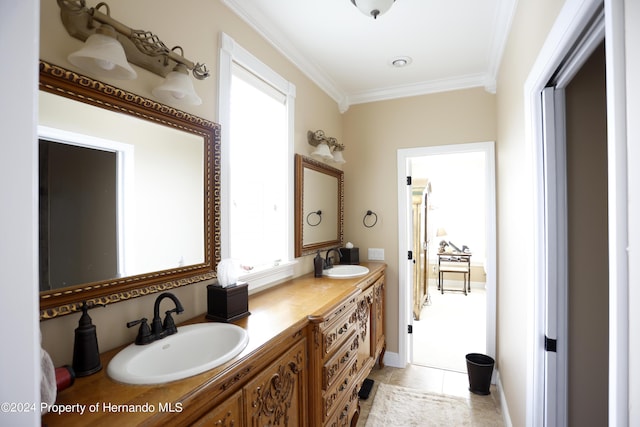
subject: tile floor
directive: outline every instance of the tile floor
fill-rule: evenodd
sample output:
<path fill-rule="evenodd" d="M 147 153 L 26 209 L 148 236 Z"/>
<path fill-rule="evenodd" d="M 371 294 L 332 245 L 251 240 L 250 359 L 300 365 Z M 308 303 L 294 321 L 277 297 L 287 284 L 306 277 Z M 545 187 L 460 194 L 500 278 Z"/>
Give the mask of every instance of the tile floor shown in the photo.
<path fill-rule="evenodd" d="M 491 394 L 487 396 L 482 396 L 471 393 L 468 389 L 468 379 L 467 374 L 415 365 L 409 365 L 404 369 L 389 367 L 385 367 L 381 369 L 376 366 L 372 371 L 369 378 L 374 380 L 374 385 L 370 395 L 367 400 L 361 400 L 361 414 L 357 424 L 358 427 L 364 427 L 370 409 L 374 399 L 378 384 L 383 383 L 412 388 L 429 392 L 461 397 L 469 399 L 474 403 L 483 403 L 472 406 L 472 410 L 478 415 L 476 411 L 496 411 L 501 412 L 499 397 L 495 386 L 491 385 Z"/>

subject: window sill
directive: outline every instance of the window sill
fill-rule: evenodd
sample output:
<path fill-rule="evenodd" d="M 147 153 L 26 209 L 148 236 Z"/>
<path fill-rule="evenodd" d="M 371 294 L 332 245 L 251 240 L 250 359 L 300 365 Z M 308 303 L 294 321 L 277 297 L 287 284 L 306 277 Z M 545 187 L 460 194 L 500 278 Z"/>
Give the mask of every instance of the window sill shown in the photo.
<path fill-rule="evenodd" d="M 292 260 L 294 261 L 283 262 L 276 266 L 243 275 L 238 279 L 249 284 L 249 291 L 251 292 L 260 289 L 265 289 L 293 276 L 294 274 L 294 267 L 298 261 Z"/>

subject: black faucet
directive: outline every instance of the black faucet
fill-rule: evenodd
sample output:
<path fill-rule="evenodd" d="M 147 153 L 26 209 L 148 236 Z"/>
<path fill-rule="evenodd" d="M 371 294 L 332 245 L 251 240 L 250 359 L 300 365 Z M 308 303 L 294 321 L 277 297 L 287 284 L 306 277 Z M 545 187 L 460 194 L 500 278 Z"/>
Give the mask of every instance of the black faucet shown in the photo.
<path fill-rule="evenodd" d="M 183 306 L 176 296 L 168 292 L 160 294 L 156 299 L 154 306 L 154 314 L 151 329 L 147 323 L 147 318 L 144 318 L 126 323 L 128 328 L 140 324 L 140 327 L 135 342 L 138 345 L 145 345 L 173 334 L 177 333 L 177 328 L 171 315 L 174 312 L 178 314 L 184 311 Z M 169 298 L 175 303 L 175 308 L 165 312 L 166 315 L 163 323 L 160 317 L 160 303 L 165 298 Z"/>
<path fill-rule="evenodd" d="M 341 253 L 338 249 L 338 247 L 335 248 L 332 248 L 328 250 L 327 251 L 325 257 L 324 269 L 329 269 L 333 267 L 333 260 L 330 256 L 331 252 L 336 252 L 339 257 L 339 261 L 342 257 Z"/>

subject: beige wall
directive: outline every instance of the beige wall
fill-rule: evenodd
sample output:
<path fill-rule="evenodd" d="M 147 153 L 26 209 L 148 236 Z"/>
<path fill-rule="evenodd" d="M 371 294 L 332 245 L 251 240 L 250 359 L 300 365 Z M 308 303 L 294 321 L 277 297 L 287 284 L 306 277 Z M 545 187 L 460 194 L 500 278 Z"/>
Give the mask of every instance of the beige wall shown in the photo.
<path fill-rule="evenodd" d="M 524 298 L 533 284 L 534 204 L 532 160 L 533 149 L 527 142 L 528 137 L 525 127 L 525 111 L 524 84 L 543 43 L 564 2 L 560 0 L 519 0 L 499 72 L 497 88 L 497 118 L 498 122 L 497 153 L 497 178 L 498 270 L 498 311 L 497 362 L 510 416 L 514 426 L 524 426 L 526 418 L 527 382 L 530 378 L 527 371 L 527 323 L 531 302 Z"/>
<path fill-rule="evenodd" d="M 367 260 L 367 248 L 381 248 L 385 250 L 385 261 L 388 265 L 386 296 L 386 333 L 389 352 L 398 352 L 398 286 L 398 217 L 397 150 L 403 148 L 421 147 L 474 142 L 494 141 L 496 137 L 496 97 L 481 88 L 477 88 L 352 106 L 345 114 L 344 128 L 345 158 L 345 239 L 360 248 L 360 260 Z M 367 210 L 373 210 L 378 216 L 378 222 L 374 228 L 365 228 L 361 222 Z"/>
<path fill-rule="evenodd" d="M 195 81 L 194 85 L 203 102 L 200 106 L 180 107 L 189 112 L 213 121 L 217 119 L 217 62 L 219 33 L 224 32 L 285 78 L 296 84 L 295 139 L 295 152 L 309 154 L 306 133 L 308 129 L 320 129 L 342 141 L 342 117 L 338 110 L 337 104 L 246 24 L 218 1 L 198 0 L 173 1 L 165 0 L 141 0 L 133 2 L 125 0 L 109 0 L 112 17 L 132 27 L 151 31 L 157 34 L 167 46 L 182 45 L 188 60 L 207 63 L 212 76 L 203 81 Z M 100 350 L 104 351 L 134 340 L 136 331 L 126 329 L 126 321 L 152 316 L 154 295 L 92 310 L 91 315 L 97 327 Z M 57 3 L 52 0 L 41 0 L 40 58 L 70 69 L 75 69 L 66 59 L 67 55 L 80 47 L 83 43 L 69 36 L 60 21 Z M 40 324 L 43 337 L 43 346 L 51 355 L 56 366 L 71 363 L 74 331 L 78 321 L 79 315 L 70 315 L 61 318 L 45 321 Z M 179 317 L 184 320 L 206 311 L 205 284 L 202 283 L 175 290 L 175 294 L 181 299 L 186 311 Z M 138 79 L 131 81 L 106 81 L 111 84 L 150 98 L 152 89 L 162 78 L 137 67 Z M 295 274 L 302 274 L 312 270 L 312 257 L 300 258 Z M 98 2 L 88 2 L 88 6 L 94 6 Z"/>

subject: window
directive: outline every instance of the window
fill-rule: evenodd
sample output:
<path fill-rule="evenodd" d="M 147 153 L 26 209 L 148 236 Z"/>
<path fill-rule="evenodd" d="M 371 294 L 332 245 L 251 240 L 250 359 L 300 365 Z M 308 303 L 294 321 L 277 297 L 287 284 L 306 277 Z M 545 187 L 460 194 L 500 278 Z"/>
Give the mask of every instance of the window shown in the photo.
<path fill-rule="evenodd" d="M 220 92 L 219 121 L 222 126 L 222 225 L 222 257 L 232 259 L 245 268 L 247 273 L 239 278 L 248 282 L 251 290 L 285 278 L 293 274 L 293 119 L 295 87 L 223 34 L 221 39 L 220 62 Z"/>

